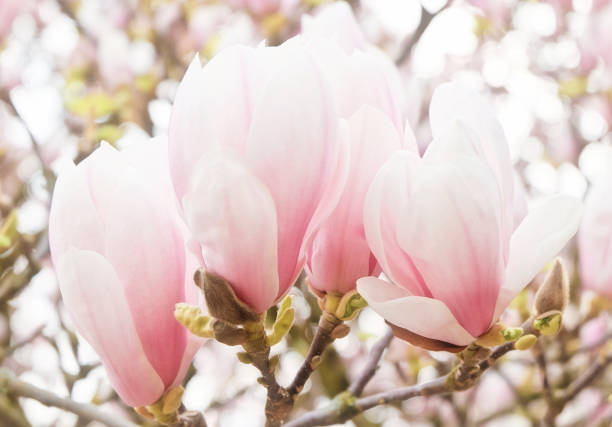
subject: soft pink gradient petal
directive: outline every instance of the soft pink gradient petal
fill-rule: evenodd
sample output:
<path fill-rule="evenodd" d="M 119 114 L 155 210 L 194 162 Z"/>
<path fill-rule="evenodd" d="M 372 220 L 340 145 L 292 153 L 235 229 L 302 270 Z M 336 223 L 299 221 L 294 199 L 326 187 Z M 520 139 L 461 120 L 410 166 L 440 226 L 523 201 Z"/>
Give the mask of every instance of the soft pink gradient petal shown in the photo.
<path fill-rule="evenodd" d="M 294 47 L 286 47 L 284 61 L 278 67 L 261 96 L 253 113 L 251 130 L 247 141 L 246 160 L 251 170 L 268 188 L 276 206 L 278 226 L 278 256 L 279 294 L 283 294 L 292 284 L 296 276 L 296 266 L 304 262 L 302 245 L 312 218 L 329 186 L 333 181 L 339 161 L 338 121 L 327 85 L 313 59 L 304 50 Z"/>
<path fill-rule="evenodd" d="M 109 204 L 105 236 L 106 240 L 106 255 L 122 283 L 126 284 L 125 293 L 137 330 L 146 354 L 167 387 L 174 381 L 186 343 L 186 336 L 182 330 L 183 326 L 174 321 L 174 303 L 184 301 L 184 287 L 171 285 L 184 282 L 185 267 L 184 244 L 178 229 L 168 225 L 175 220 L 165 208 L 152 197 L 147 197 L 151 189 L 137 177 L 124 172 L 121 185 L 115 190 L 113 199 Z M 139 218 L 137 227 L 131 218 Z M 145 197 L 135 197 L 136 193 Z"/>
<path fill-rule="evenodd" d="M 52 200 L 49 222 L 49 236 L 51 255 L 55 264 L 60 256 L 71 246 L 80 249 L 84 249 L 102 252 L 104 248 L 104 239 L 103 235 L 104 229 L 90 195 L 87 175 L 85 169 L 72 166 L 60 174 L 57 180 Z"/>
<path fill-rule="evenodd" d="M 147 405 L 156 401 L 164 391 L 164 384 L 147 358 L 136 329 L 124 293 L 124 288 L 112 267 L 101 255 L 91 251 L 71 249 L 58 257 L 56 269 L 64 302 L 73 319 L 77 330 L 88 340 L 100 357 L 108 373 L 112 385 L 126 404 L 135 407 Z"/>
<path fill-rule="evenodd" d="M 403 148 L 408 151 L 412 152 L 417 155 L 419 155 L 419 151 L 417 139 L 415 134 L 408 120 L 404 124 L 404 137 Z"/>
<path fill-rule="evenodd" d="M 579 200 L 570 196 L 560 195 L 551 197 L 541 202 L 531 210 L 515 231 L 510 242 L 510 253 L 506 269 L 503 289 L 497 302 L 496 316 L 500 314 L 512 300 L 554 256 L 558 254 L 577 231 L 582 215 L 582 206 Z"/>
<path fill-rule="evenodd" d="M 594 184 L 585 201 L 584 217 L 578 235 L 578 242 L 580 253 L 580 266 L 581 280 L 584 287 L 604 295 L 612 296 L 612 175 Z"/>
<path fill-rule="evenodd" d="M 469 344 L 475 340 L 459 323 L 445 304 L 439 300 L 418 296 L 413 296 L 403 288 L 374 277 L 367 277 L 357 280 L 357 288 L 362 297 L 367 301 L 371 308 L 391 323 L 427 338 L 438 340 L 461 346 Z"/>
<path fill-rule="evenodd" d="M 178 199 L 181 200 L 188 188 L 188 182 L 198 159 L 212 148 L 220 144 L 227 148 L 231 147 L 238 152 L 243 152 L 252 116 L 252 112 L 261 86 L 260 79 L 254 78 L 262 73 L 262 68 L 271 64 L 262 64 L 266 58 L 257 58 L 259 50 L 241 46 L 234 46 L 220 52 L 203 69 L 196 57 L 189 67 L 179 87 L 174 103 L 169 132 L 169 149 L 171 170 Z"/>
<path fill-rule="evenodd" d="M 345 293 L 353 289 L 358 278 L 372 274 L 372 267 L 370 263 L 370 250 L 367 244 L 363 227 L 363 206 L 366 192 L 377 171 L 393 152 L 401 148 L 401 139 L 390 119 L 377 109 L 365 105 L 348 120 L 350 131 L 350 172 L 340 201 L 331 215 L 323 224 L 317 233 L 312 245 L 309 263 L 310 283 L 319 290 Z"/>
<path fill-rule="evenodd" d="M 194 274 L 202 264 L 199 257 L 187 250 L 185 254 L 184 294 L 183 301 L 191 305 L 199 306 L 204 314 L 208 314 L 208 312 L 203 294 L 200 289 L 194 282 Z M 193 334 L 183 328 L 182 332 L 187 336 L 187 342 L 181 362 L 174 381 L 170 387 L 174 387 L 181 384 L 192 362 L 195 355 L 206 340 Z"/>
<path fill-rule="evenodd" d="M 198 165 L 190 190 L 184 198 L 185 217 L 195 237 L 202 245 L 206 268 L 220 275 L 232 283 L 238 296 L 257 311 L 262 312 L 269 308 L 278 294 L 279 284 L 277 269 L 277 228 L 275 204 L 268 190 L 259 179 L 250 173 L 238 160 L 220 154 L 202 160 Z"/>
<path fill-rule="evenodd" d="M 301 21 L 301 33 L 307 37 L 311 37 L 315 36 L 334 40 L 345 51 L 349 53 L 358 48 L 361 49 L 366 46 L 366 41 L 349 4 L 345 2 L 334 2 L 320 8 L 314 16 L 304 15 Z"/>
<path fill-rule="evenodd" d="M 364 228 L 367 241 L 373 253 L 382 269 L 392 281 L 403 286 L 415 295 L 432 296 L 409 256 L 398 246 L 395 229 L 399 216 L 399 208 L 406 203 L 413 178 L 421 166 L 422 160 L 413 153 L 405 151 L 398 151 L 384 164 L 375 177 L 367 193 L 364 203 Z"/>
<path fill-rule="evenodd" d="M 512 206 L 514 197 L 513 192 L 513 176 L 508 145 L 501 125 L 494 113 L 494 108 L 487 102 L 485 98 L 469 90 L 460 84 L 452 82 L 439 85 L 433 94 L 430 106 L 430 122 L 434 140 L 442 136 L 449 126 L 453 126 L 458 121 L 475 133 L 476 138 L 472 138 L 473 143 L 479 145 L 482 152 L 495 175 L 504 206 Z M 508 252 L 508 242 L 513 230 L 513 218 L 511 209 L 504 209 L 502 219 L 504 242 L 503 251 L 505 260 L 507 260 Z"/>
<path fill-rule="evenodd" d="M 197 55 L 188 68 L 178 88 L 174 101 L 169 127 L 169 163 L 177 199 L 181 201 L 188 188 L 189 179 L 196 162 L 205 151 L 208 146 L 215 143 L 214 135 L 210 122 L 201 117 L 201 112 L 204 108 L 205 100 L 202 68 Z"/>
<path fill-rule="evenodd" d="M 425 166 L 413 188 L 412 196 L 401 209 L 397 225 L 397 236 L 400 247 L 412 258 L 433 297 L 445 303 L 462 326 L 474 336 L 479 336 L 487 330 L 493 316 L 495 304 L 503 278 L 504 266 L 500 247 L 501 233 L 499 200 L 493 176 L 486 164 L 477 157 L 467 156 L 457 156 L 453 162 Z"/>
<path fill-rule="evenodd" d="M 304 41 L 329 79 L 340 116 L 344 118 L 351 117 L 362 105 L 369 105 L 380 109 L 391 119 L 399 132 L 403 130 L 404 121 L 402 114 L 405 102 L 403 86 L 397 70 L 385 55 L 378 50 L 372 49 L 366 51 L 356 50 L 348 54 L 328 39 L 315 37 L 306 37 Z"/>

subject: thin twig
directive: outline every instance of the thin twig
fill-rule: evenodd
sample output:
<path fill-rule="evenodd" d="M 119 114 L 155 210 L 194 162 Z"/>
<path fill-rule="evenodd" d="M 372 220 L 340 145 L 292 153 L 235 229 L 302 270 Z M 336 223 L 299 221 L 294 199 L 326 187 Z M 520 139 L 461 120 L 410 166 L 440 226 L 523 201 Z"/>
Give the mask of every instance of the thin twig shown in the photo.
<path fill-rule="evenodd" d="M 418 396 L 426 396 L 445 393 L 451 391 L 448 385 L 445 377 L 441 377 L 418 385 L 409 386 L 386 392 L 383 392 L 365 397 L 352 401 L 348 397 L 346 400 L 340 399 L 336 399 L 333 406 L 312 411 L 297 419 L 289 422 L 284 425 L 286 427 L 305 427 L 329 425 L 342 423 L 352 418 L 356 415 L 364 411 L 380 405 L 399 402 Z"/>
<path fill-rule="evenodd" d="M 366 364 L 357 379 L 353 382 L 349 388 L 349 392 L 354 396 L 360 396 L 367 384 L 375 374 L 379 367 L 379 363 L 386 348 L 387 348 L 393 337 L 393 333 L 391 328 L 387 328 L 385 334 L 375 343 L 370 352 Z"/>
<path fill-rule="evenodd" d="M 509 342 L 495 348 L 486 359 L 469 363 L 464 360 L 448 374 L 427 382 L 417 385 L 409 386 L 376 394 L 358 399 L 347 390 L 336 397 L 329 406 L 309 412 L 298 418 L 283 425 L 286 427 L 307 427 L 337 424 L 348 420 L 366 410 L 376 406 L 400 402 L 418 396 L 427 396 L 446 393 L 459 390 L 466 390 L 472 387 L 483 373 L 508 352 L 515 349 L 515 342 Z M 533 318 L 529 318 L 522 326 L 526 334 L 533 334 L 539 337 L 539 332 L 532 327 Z"/>
<path fill-rule="evenodd" d="M 608 365 L 612 363 L 612 353 L 604 356 L 599 356 L 597 361 L 593 364 L 567 387 L 567 388 L 558 395 L 554 396 L 548 408 L 545 418 L 545 425 L 552 427 L 556 426 L 556 418 L 563 410 L 567 403 L 574 399 L 580 392 L 594 382 L 604 371 Z"/>
<path fill-rule="evenodd" d="M 109 427 L 137 427 L 137 425 L 126 420 L 117 419 L 113 415 L 104 412 L 92 405 L 84 404 L 60 397 L 50 392 L 19 380 L 7 371 L 3 370 L 0 373 L 0 385 L 2 390 L 17 396 L 34 399 L 46 406 L 56 407 L 76 414 L 90 421 L 99 421 Z"/>
<path fill-rule="evenodd" d="M 421 19 L 419 25 L 413 34 L 406 40 L 401 48 L 400 52 L 395 61 L 396 65 L 400 66 L 407 60 L 411 53 L 414 47 L 420 39 L 432 20 L 435 15 L 429 12 L 423 7 L 421 7 L 422 12 Z"/>
<path fill-rule="evenodd" d="M 290 396 L 296 396 L 300 393 L 308 379 L 319 363 L 321 355 L 324 351 L 335 339 L 332 333 L 336 327 L 342 323 L 342 321 L 329 312 L 323 311 L 314 337 L 306 357 L 302 365 L 298 371 L 292 383 L 287 389 Z"/>

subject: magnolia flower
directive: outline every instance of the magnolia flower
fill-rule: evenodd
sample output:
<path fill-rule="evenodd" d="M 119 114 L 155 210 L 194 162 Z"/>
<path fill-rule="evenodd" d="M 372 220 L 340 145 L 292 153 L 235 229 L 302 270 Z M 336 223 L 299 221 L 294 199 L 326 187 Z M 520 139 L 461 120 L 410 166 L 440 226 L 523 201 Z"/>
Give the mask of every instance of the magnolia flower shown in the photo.
<path fill-rule="evenodd" d="M 174 319 L 174 305 L 179 302 L 198 303 L 198 292 L 191 279 L 198 264 L 186 254 L 182 220 L 176 211 L 168 172 L 165 142 L 154 141 L 132 145 L 120 153 L 105 143 L 79 165 L 61 173 L 55 187 L 49 222 L 50 249 L 64 302 L 77 330 L 92 346 L 100 357 L 113 386 L 125 403 L 135 407 L 148 405 L 158 400 L 166 390 L 180 384 L 201 342 Z"/>
<path fill-rule="evenodd" d="M 387 55 L 374 46 L 366 43 L 349 6 L 342 1 L 323 8 L 321 12 L 314 17 L 304 16 L 302 23 L 302 33 L 307 45 L 329 79 L 340 116 L 347 119 L 354 114 L 364 105 L 376 107 L 389 117 L 399 132 L 403 134 L 404 120 L 404 113 L 406 109 L 405 90 L 397 68 Z"/>
<path fill-rule="evenodd" d="M 584 287 L 606 296 L 612 297 L 612 261 L 610 249 L 612 245 L 612 174 L 595 183 L 585 200 L 585 215 L 578 234 L 578 238 L 581 279 Z"/>
<path fill-rule="evenodd" d="M 337 203 L 346 175 L 346 153 L 341 152 L 346 143 L 339 135 L 339 122 L 328 81 L 311 55 L 299 39 L 293 39 L 278 47 L 259 47 L 255 49 L 238 46 L 222 51 L 202 69 L 197 58 L 192 62 L 178 90 L 171 118 L 169 138 L 170 167 L 176 193 L 191 231 L 201 245 L 204 267 L 230 282 L 239 298 L 258 312 L 263 312 L 285 294 L 301 272 L 306 259 L 306 249 L 314 231 Z"/>
<path fill-rule="evenodd" d="M 0 48 L 3 43 L 5 37 L 10 33 L 15 17 L 23 10 L 29 6 L 29 0 L 4 0 L 0 2 Z"/>
<path fill-rule="evenodd" d="M 357 289 L 373 308 L 398 330 L 403 329 L 412 337 L 465 346 L 487 331 L 514 297 L 566 243 L 576 231 L 581 215 L 581 203 L 572 197 L 559 196 L 546 200 L 536 207 L 515 227 L 514 212 L 513 176 L 509 154 L 503 131 L 492 110 L 485 100 L 455 84 L 443 84 L 436 90 L 431 102 L 430 117 L 433 140 L 422 159 L 408 151 L 395 154 L 378 173 L 367 194 L 364 209 L 364 226 L 367 240 L 383 271 L 391 282 L 372 277 L 359 279 Z"/>
<path fill-rule="evenodd" d="M 345 2 L 333 2 L 321 7 L 314 16 L 304 15 L 301 20 L 301 34 L 307 37 L 320 37 L 328 40 L 332 40 L 348 53 L 355 49 L 365 49 L 368 44 L 354 16 L 351 8 L 349 4 Z"/>
<path fill-rule="evenodd" d="M 264 15 L 275 12 L 279 9 L 282 3 L 282 0 L 229 0 L 229 3 L 234 7 L 247 9 L 252 12 L 258 15 Z"/>
<path fill-rule="evenodd" d="M 349 173 L 344 191 L 337 207 L 316 233 L 310 250 L 307 271 L 311 285 L 317 290 L 345 293 L 355 289 L 357 278 L 374 274 L 378 266 L 366 241 L 363 226 L 363 204 L 367 190 L 378 170 L 391 154 L 402 147 L 401 138 L 390 119 L 379 110 L 369 106 L 364 106 L 348 119 L 350 151 Z M 416 154 L 416 143 L 412 143 L 411 148 Z"/>
<path fill-rule="evenodd" d="M 578 41 L 581 54 L 581 58 L 579 66 L 580 70 L 584 73 L 588 73 L 596 67 L 599 60 L 602 60 L 607 67 L 612 67 L 612 27 L 609 22 L 612 18 L 612 4 L 609 4 L 592 14 L 587 27 L 584 33 Z"/>

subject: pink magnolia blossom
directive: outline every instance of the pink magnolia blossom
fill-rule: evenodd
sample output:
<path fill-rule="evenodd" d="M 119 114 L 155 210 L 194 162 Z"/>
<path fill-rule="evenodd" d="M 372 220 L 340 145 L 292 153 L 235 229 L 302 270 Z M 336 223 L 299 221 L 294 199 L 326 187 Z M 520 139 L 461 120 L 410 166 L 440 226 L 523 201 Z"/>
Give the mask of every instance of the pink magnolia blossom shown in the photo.
<path fill-rule="evenodd" d="M 228 2 L 234 7 L 247 9 L 255 14 L 260 15 L 264 15 L 272 13 L 278 10 L 282 4 L 282 0 L 229 0 Z"/>
<path fill-rule="evenodd" d="M 319 225 L 336 205 L 346 177 L 346 141 L 338 131 L 339 122 L 328 81 L 309 51 L 300 39 L 293 39 L 278 47 L 232 47 L 221 52 L 202 68 L 197 59 L 192 62 L 178 90 L 171 118 L 169 139 L 170 167 L 177 196 L 194 237 L 201 245 L 205 268 L 225 278 L 233 285 L 238 297 L 258 312 L 263 312 L 285 294 L 298 277 L 305 263 L 308 242 Z"/>
<path fill-rule="evenodd" d="M 351 8 L 347 2 L 334 2 L 320 8 L 315 15 L 303 15 L 301 22 L 301 33 L 307 37 L 315 36 L 333 40 L 344 50 L 349 53 L 354 49 L 365 49 L 368 44 L 354 16 Z"/>
<path fill-rule="evenodd" d="M 585 215 L 578 236 L 578 242 L 580 254 L 580 268 L 582 284 L 586 288 L 612 298 L 612 174 L 595 183 L 585 200 Z"/>
<path fill-rule="evenodd" d="M 359 279 L 357 289 L 372 307 L 390 323 L 425 338 L 461 346 L 467 345 L 489 329 L 514 297 L 565 244 L 577 229 L 581 214 L 581 202 L 568 196 L 557 196 L 538 204 L 515 228 L 513 176 L 507 144 L 501 126 L 487 102 L 478 95 L 452 83 L 438 86 L 431 101 L 430 116 L 433 140 L 422 159 L 409 152 L 396 153 L 380 170 L 367 193 L 364 210 L 364 223 L 367 240 L 383 271 L 391 282 L 372 277 Z"/>
<path fill-rule="evenodd" d="M 126 404 L 136 407 L 153 403 L 168 389 L 180 384 L 201 342 L 174 319 L 174 305 L 179 302 L 198 303 L 198 292 L 191 279 L 198 263 L 185 251 L 184 227 L 176 209 L 167 164 L 167 149 L 164 141 L 153 141 L 130 146 L 120 153 L 105 143 L 79 165 L 63 172 L 56 183 L 49 221 L 50 248 L 63 299 L 77 330 L 92 346 L 100 357 L 114 388 Z"/>
<path fill-rule="evenodd" d="M 29 0 L 2 0 L 0 3 L 0 48 L 3 43 L 5 37 L 10 33 L 15 18 L 25 7 L 29 5 Z"/>
<path fill-rule="evenodd" d="M 345 118 L 349 131 L 349 176 L 339 204 L 317 233 L 310 248 L 307 270 L 311 284 L 318 290 L 345 293 L 354 289 L 358 278 L 373 274 L 377 269 L 377 264 L 366 242 L 363 227 L 363 203 L 367 189 L 377 171 L 393 152 L 402 147 L 401 137 L 404 127 L 402 109 L 404 102 L 403 89 L 397 69 L 386 56 L 373 46 L 366 44 L 349 6 L 345 3 L 334 3 L 325 7 L 314 17 L 304 17 L 302 24 L 303 37 L 329 79 L 340 116 Z M 416 142 L 411 138 L 411 149 L 416 152 Z"/>
<path fill-rule="evenodd" d="M 379 110 L 365 105 L 348 119 L 350 152 L 349 176 L 339 204 L 317 232 L 310 250 L 307 271 L 311 285 L 318 290 L 345 293 L 355 289 L 357 279 L 374 274 L 377 269 L 377 264 L 366 241 L 363 225 L 363 205 L 366 192 L 376 173 L 393 152 L 401 148 L 402 144 L 400 135 L 389 118 Z M 411 147 L 416 153 L 416 142 Z"/>
<path fill-rule="evenodd" d="M 591 18 L 585 32 L 578 41 L 581 57 L 579 68 L 583 73 L 588 73 L 594 69 L 597 65 L 598 60 L 602 60 L 608 67 L 612 67 L 612 25 L 610 25 L 612 18 L 612 3 L 592 13 Z"/>

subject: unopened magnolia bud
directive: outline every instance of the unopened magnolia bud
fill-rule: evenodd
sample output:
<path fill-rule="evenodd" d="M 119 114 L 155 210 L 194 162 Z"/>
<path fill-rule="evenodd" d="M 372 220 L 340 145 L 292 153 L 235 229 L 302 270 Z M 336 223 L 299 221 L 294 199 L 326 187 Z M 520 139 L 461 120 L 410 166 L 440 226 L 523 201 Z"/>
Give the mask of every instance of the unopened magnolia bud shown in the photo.
<path fill-rule="evenodd" d="M 215 319 L 212 323 L 212 328 L 214 332 L 214 336 L 216 340 L 224 344 L 232 346 L 235 345 L 240 345 L 246 342 L 247 338 L 247 332 L 243 329 L 235 326 L 231 324 L 225 322 L 221 320 Z"/>
<path fill-rule="evenodd" d="M 175 306 L 174 318 L 193 334 L 201 337 L 210 338 L 214 337 L 214 333 L 210 326 L 210 317 L 203 315 L 199 307 L 183 303 L 177 303 Z"/>
<path fill-rule="evenodd" d="M 335 312 L 336 317 L 342 320 L 351 320 L 356 317 L 360 310 L 367 306 L 367 302 L 361 296 L 358 292 L 354 290 L 343 295 L 339 302 Z"/>
<path fill-rule="evenodd" d="M 563 312 L 567 304 L 569 297 L 569 281 L 567 272 L 561 261 L 557 258 L 553 263 L 552 267 L 536 294 L 534 307 L 537 314 L 545 313 L 553 310 Z"/>
<path fill-rule="evenodd" d="M 515 328 L 505 328 L 502 332 L 503 335 L 506 342 L 509 342 L 514 341 L 518 339 L 522 336 L 524 332 L 522 328 L 518 327 L 513 327 Z"/>
<path fill-rule="evenodd" d="M 235 293 L 231 285 L 223 278 L 213 273 L 200 269 L 194 274 L 194 280 L 199 287 L 203 290 L 210 315 L 216 318 L 235 325 L 240 325 L 249 322 L 254 322 L 259 321 L 260 315 L 238 298 Z"/>
<path fill-rule="evenodd" d="M 528 335 L 523 336 L 516 341 L 514 345 L 515 349 L 520 350 L 525 350 L 529 349 L 534 345 L 537 340 L 536 336 L 532 334 L 528 334 Z"/>
<path fill-rule="evenodd" d="M 562 316 L 561 312 L 557 311 L 549 311 L 551 312 L 544 313 L 537 317 L 533 322 L 533 327 L 540 332 L 543 336 L 551 336 L 556 335 L 559 331 L 561 327 L 562 321 Z"/>
<path fill-rule="evenodd" d="M 496 323 L 486 332 L 477 339 L 474 343 L 480 346 L 489 348 L 497 346 L 502 344 L 507 341 L 504 336 L 503 331 L 507 328 L 502 323 Z"/>

